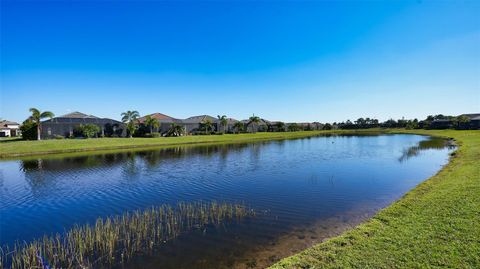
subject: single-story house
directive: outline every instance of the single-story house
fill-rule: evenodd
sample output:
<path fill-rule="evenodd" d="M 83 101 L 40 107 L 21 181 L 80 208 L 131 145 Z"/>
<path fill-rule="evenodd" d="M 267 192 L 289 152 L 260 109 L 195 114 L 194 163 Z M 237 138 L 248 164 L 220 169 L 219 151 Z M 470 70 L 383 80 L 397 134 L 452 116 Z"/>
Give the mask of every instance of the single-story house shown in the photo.
<path fill-rule="evenodd" d="M 218 119 L 208 115 L 198 115 L 200 116 L 195 116 L 182 120 L 181 124 L 184 128 L 187 134 L 188 133 L 193 133 L 202 132 L 204 131 L 203 127 L 203 123 L 205 123 L 208 119 L 212 124 L 212 131 L 218 131 Z"/>
<path fill-rule="evenodd" d="M 0 120 L 0 137 L 15 137 L 20 135 L 21 133 L 20 129 L 18 128 L 20 127 L 19 123 L 11 121 L 6 120 L 2 120 L 1 122 Z"/>
<path fill-rule="evenodd" d="M 265 132 L 269 131 L 270 126 L 274 125 L 269 121 L 261 118 L 259 122 L 255 124 L 250 122 L 249 118 L 245 120 L 242 120 L 246 128 L 247 132 Z"/>
<path fill-rule="evenodd" d="M 469 122 L 467 123 L 457 123 L 452 120 L 453 119 L 437 119 L 431 122 L 429 128 L 434 129 L 446 129 L 450 128 L 469 129 L 480 129 L 480 113 L 473 113 L 471 114 L 464 114 L 457 116 L 457 118 L 463 116 L 465 116 L 469 118 Z"/>
<path fill-rule="evenodd" d="M 126 135 L 126 129 L 124 123 L 108 118 L 100 118 L 92 115 L 88 115 L 80 112 L 74 112 L 65 115 L 46 120 L 41 123 L 41 135 L 42 139 L 53 138 L 57 136 L 70 137 L 81 136 L 77 130 L 80 125 L 92 124 L 96 125 L 101 129 L 97 136 L 102 136 L 121 137 Z"/>
<path fill-rule="evenodd" d="M 480 113 L 475 113 L 471 114 L 463 114 L 459 116 L 467 116 L 470 120 L 469 125 L 469 129 L 480 129 Z"/>
<path fill-rule="evenodd" d="M 146 118 L 146 117 L 150 116 L 151 118 L 155 119 L 159 122 L 160 126 L 159 126 L 158 130 L 153 130 L 154 132 L 165 133 L 169 130 L 173 122 L 179 125 L 182 125 L 182 121 L 181 119 L 177 119 L 167 115 L 160 113 L 156 113 L 150 114 L 139 118 L 138 121 L 141 124 L 143 124 Z"/>

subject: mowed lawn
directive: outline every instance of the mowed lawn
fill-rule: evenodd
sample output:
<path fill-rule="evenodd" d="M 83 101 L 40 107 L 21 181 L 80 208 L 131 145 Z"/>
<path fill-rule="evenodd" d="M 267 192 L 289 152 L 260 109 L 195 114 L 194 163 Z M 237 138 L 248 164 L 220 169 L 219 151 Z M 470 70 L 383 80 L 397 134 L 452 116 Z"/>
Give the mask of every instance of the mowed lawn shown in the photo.
<path fill-rule="evenodd" d="M 436 268 L 480 268 L 480 131 L 428 130 L 402 131 L 403 132 L 443 136 L 454 138 L 460 146 L 448 164 L 438 174 L 427 180 L 408 193 L 401 199 L 380 212 L 373 218 L 353 229 L 293 256 L 282 260 L 270 268 Z"/>
<path fill-rule="evenodd" d="M 103 138 L 81 139 L 68 139 L 54 140 L 56 139 L 38 141 L 6 140 L 0 140 L 0 158 L 50 154 L 90 151 L 109 150 L 115 149 L 144 148 L 174 145 L 191 144 L 214 143 L 234 143 L 261 140 L 267 140 L 297 138 L 313 136 L 322 133 L 322 131 L 303 131 L 301 132 L 280 132 L 274 133 L 270 132 L 266 133 L 244 134 L 206 135 L 175 137 L 143 138 Z"/>

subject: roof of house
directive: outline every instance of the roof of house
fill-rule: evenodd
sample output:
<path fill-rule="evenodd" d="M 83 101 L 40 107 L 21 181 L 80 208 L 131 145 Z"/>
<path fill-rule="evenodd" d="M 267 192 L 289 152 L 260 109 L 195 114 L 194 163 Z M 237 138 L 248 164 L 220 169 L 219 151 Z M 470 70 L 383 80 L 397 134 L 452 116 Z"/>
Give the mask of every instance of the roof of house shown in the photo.
<path fill-rule="evenodd" d="M 9 125 L 19 125 L 19 123 L 6 120 L 1 120 L 0 123 L 0 127 L 7 127 Z"/>
<path fill-rule="evenodd" d="M 182 120 L 183 123 L 201 123 L 207 120 L 210 120 L 213 124 L 213 122 L 217 122 L 217 119 L 211 116 L 207 115 L 201 115 L 197 116 L 193 116 L 186 119 Z"/>
<path fill-rule="evenodd" d="M 139 118 L 138 119 L 139 122 L 142 123 L 144 122 L 147 116 L 149 116 L 159 121 L 160 122 L 167 122 L 169 123 L 174 122 L 178 122 L 182 120 L 177 119 L 167 115 L 160 113 L 156 112 L 158 113 L 149 114 Z"/>
<path fill-rule="evenodd" d="M 99 118 L 97 117 L 92 115 L 88 115 L 77 111 L 75 112 L 70 113 L 57 117 L 58 118 L 76 118 L 74 119 L 83 118 Z"/>
<path fill-rule="evenodd" d="M 257 125 L 270 125 L 273 124 L 269 121 L 265 119 L 263 119 L 261 118 L 258 124 L 257 122 Z M 247 125 L 248 123 L 249 125 L 250 121 L 249 119 L 245 119 L 240 122 L 242 122 Z"/>
<path fill-rule="evenodd" d="M 479 120 L 480 118 L 480 113 L 473 113 L 469 114 L 463 114 L 459 116 L 466 116 L 470 118 L 470 120 Z"/>
<path fill-rule="evenodd" d="M 106 118 L 100 118 L 92 115 L 88 115 L 77 111 L 78 112 L 74 112 L 70 113 L 57 117 L 43 121 L 43 123 L 97 123 L 111 123 L 120 124 L 121 122 L 112 119 Z"/>

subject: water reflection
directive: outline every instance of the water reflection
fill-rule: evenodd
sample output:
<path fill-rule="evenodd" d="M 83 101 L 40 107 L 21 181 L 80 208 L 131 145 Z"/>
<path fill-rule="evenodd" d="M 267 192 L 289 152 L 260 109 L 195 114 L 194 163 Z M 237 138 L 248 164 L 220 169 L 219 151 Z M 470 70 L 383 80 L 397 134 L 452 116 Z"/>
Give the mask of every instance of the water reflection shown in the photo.
<path fill-rule="evenodd" d="M 400 163 L 401 162 L 405 161 L 413 157 L 417 156 L 423 151 L 431 149 L 435 149 L 440 150 L 446 148 L 450 149 L 450 150 L 455 148 L 455 146 L 452 140 L 435 137 L 429 137 L 429 138 L 425 140 L 419 141 L 417 145 L 412 146 L 405 150 L 404 151 L 402 155 L 399 159 Z"/>

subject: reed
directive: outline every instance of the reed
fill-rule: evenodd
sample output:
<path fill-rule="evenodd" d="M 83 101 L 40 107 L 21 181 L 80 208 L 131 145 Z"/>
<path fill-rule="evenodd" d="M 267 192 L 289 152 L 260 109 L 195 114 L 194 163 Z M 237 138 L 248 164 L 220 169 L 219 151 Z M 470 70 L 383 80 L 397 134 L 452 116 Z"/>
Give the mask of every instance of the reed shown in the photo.
<path fill-rule="evenodd" d="M 123 215 L 97 219 L 94 225 L 75 226 L 61 235 L 47 236 L 30 242 L 16 243 L 12 246 L 0 248 L 0 268 L 9 267 L 13 269 L 20 268 L 91 268 L 95 267 L 108 268 L 116 264 L 125 263 L 137 254 L 142 253 L 150 253 L 159 245 L 176 237 L 180 234 L 190 230 L 204 228 L 208 226 L 239 221 L 243 218 L 254 216 L 254 211 L 238 204 L 211 202 L 195 202 L 193 203 L 179 203 L 174 207 L 167 205 L 158 206 L 147 209 L 124 213 Z"/>

